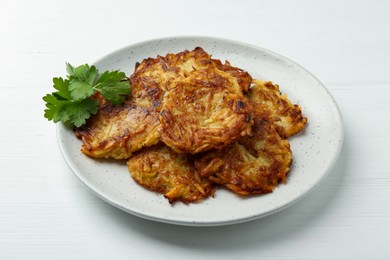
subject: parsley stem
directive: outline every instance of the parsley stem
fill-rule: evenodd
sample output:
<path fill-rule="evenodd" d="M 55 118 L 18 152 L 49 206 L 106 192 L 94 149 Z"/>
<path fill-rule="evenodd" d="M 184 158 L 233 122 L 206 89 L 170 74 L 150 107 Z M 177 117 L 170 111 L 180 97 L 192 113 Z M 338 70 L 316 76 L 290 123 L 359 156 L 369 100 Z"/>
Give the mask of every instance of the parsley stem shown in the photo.
<path fill-rule="evenodd" d="M 97 84 L 93 86 L 93 88 L 95 91 L 99 89 L 97 88 L 102 84 L 100 82 L 98 83 Z"/>

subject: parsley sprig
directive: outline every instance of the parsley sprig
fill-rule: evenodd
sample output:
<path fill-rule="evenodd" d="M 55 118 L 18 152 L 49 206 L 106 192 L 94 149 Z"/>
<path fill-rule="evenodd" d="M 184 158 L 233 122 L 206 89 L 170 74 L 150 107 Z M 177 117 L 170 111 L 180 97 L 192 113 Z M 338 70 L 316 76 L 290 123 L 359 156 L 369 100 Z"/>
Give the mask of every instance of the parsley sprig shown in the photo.
<path fill-rule="evenodd" d="M 129 82 L 126 78 L 125 73 L 120 71 L 106 71 L 100 74 L 95 66 L 90 66 L 87 64 L 76 67 L 74 67 L 67 62 L 66 67 L 68 74 L 66 79 L 53 77 L 54 88 L 58 90 L 43 97 L 43 99 L 46 103 L 46 108 L 44 111 L 44 117 L 56 123 L 60 121 L 78 127 L 84 125 L 86 121 L 92 114 L 96 114 L 98 110 L 98 101 L 90 97 L 96 92 L 99 92 L 110 102 L 115 105 L 119 105 L 125 101 L 125 95 L 130 94 L 130 86 Z"/>

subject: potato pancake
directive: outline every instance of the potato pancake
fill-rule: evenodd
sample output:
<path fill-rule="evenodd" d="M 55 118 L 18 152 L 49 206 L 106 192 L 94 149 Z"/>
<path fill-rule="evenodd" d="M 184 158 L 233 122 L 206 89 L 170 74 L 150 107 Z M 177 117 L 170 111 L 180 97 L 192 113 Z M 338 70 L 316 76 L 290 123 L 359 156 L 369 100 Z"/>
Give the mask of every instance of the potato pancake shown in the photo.
<path fill-rule="evenodd" d="M 231 66 L 229 62 L 222 64 L 220 60 L 211 59 L 211 55 L 205 52 L 202 48 L 198 47 L 191 51 L 188 50 L 174 54 L 170 53 L 165 56 L 157 56 L 157 58 L 148 58 L 137 64 L 134 72 L 130 77 L 130 81 L 132 88 L 132 95 L 141 100 L 150 107 L 155 107 L 159 112 L 163 96 L 165 92 L 176 87 L 176 83 L 180 84 L 194 72 L 207 70 L 211 68 L 217 73 L 231 82 L 231 87 L 239 92 L 248 90 L 252 80 L 251 76 L 246 72 L 238 68 Z"/>
<path fill-rule="evenodd" d="M 286 94 L 281 94 L 278 85 L 269 82 L 258 80 L 253 81 L 253 86 L 248 94 L 249 100 L 254 103 L 253 107 L 259 112 L 257 113 L 267 114 L 270 120 L 274 122 L 278 127 L 279 134 L 284 138 L 287 138 L 297 133 L 303 129 L 307 122 L 307 118 L 302 115 L 301 109 L 298 104 L 293 104 L 288 98 Z"/>
<path fill-rule="evenodd" d="M 86 125 L 75 130 L 76 136 L 82 140 L 83 144 L 81 150 L 85 154 L 95 158 L 104 158 L 125 159 L 130 157 L 132 153 L 140 149 L 145 146 L 150 146 L 159 142 L 159 131 L 160 125 L 158 113 L 152 109 L 143 107 L 138 104 L 136 100 L 130 97 L 123 104 L 116 106 L 108 102 L 98 95 L 99 105 L 99 110 L 97 114 L 88 119 Z"/>
<path fill-rule="evenodd" d="M 272 192 L 275 187 L 280 183 L 286 182 L 288 173 L 292 162 L 292 154 L 288 140 L 286 138 L 296 134 L 304 128 L 307 122 L 307 118 L 302 116 L 301 110 L 299 106 L 291 103 L 285 94 L 283 96 L 279 91 L 279 86 L 268 82 L 258 80 L 254 80 L 252 87 L 247 94 L 251 106 L 254 123 L 252 130 L 253 135 L 240 137 L 237 142 L 232 145 L 221 150 L 217 150 L 211 151 L 203 155 L 198 156 L 194 164 L 203 177 L 207 177 L 210 181 L 224 186 L 238 194 L 242 195 L 259 194 Z"/>
<path fill-rule="evenodd" d="M 212 57 L 201 48 L 197 48 L 192 51 L 185 51 L 175 54 L 168 54 L 165 56 L 157 56 L 157 58 L 149 58 L 144 60 L 140 63 L 137 63 L 134 73 L 130 77 L 130 81 L 132 88 L 132 95 L 141 100 L 150 107 L 155 107 L 157 111 L 159 111 L 164 93 L 175 86 L 174 82 L 184 79 L 189 73 L 195 69 L 200 69 L 211 62 L 210 59 Z"/>
<path fill-rule="evenodd" d="M 214 186 L 206 179 L 201 177 L 195 169 L 191 158 L 184 154 L 178 154 L 168 147 L 162 144 L 143 149 L 132 156 L 128 161 L 128 165 L 129 171 L 135 181 L 147 189 L 161 193 L 172 203 L 179 201 L 186 203 L 195 202 L 206 198 L 213 195 L 215 191 Z"/>
<path fill-rule="evenodd" d="M 143 60 L 136 68 L 134 73 L 130 78 L 132 86 L 132 94 L 141 101 L 144 106 L 153 107 L 160 113 L 161 129 L 161 140 L 175 151 L 182 153 L 196 153 L 205 151 L 215 148 L 220 148 L 235 141 L 242 135 L 250 131 L 251 123 L 247 100 L 243 95 L 243 91 L 248 91 L 252 78 L 248 73 L 230 65 L 229 61 L 224 64 L 218 60 L 212 59 L 210 55 L 199 47 L 191 51 L 185 51 L 175 54 L 169 54 Z"/>
<path fill-rule="evenodd" d="M 187 81 L 189 83 L 177 84 L 175 88 L 166 93 L 160 115 L 160 120 L 162 125 L 161 132 L 161 140 L 175 151 L 181 153 L 189 153 L 193 154 L 217 148 L 221 148 L 235 141 L 241 136 L 248 132 L 252 123 L 247 99 L 242 95 L 236 94 L 229 89 L 230 84 L 228 80 L 211 70 L 203 75 L 202 79 L 195 78 Z M 207 79 L 208 84 L 201 84 L 198 82 Z"/>
<path fill-rule="evenodd" d="M 217 60 L 213 59 L 213 61 L 217 69 L 224 72 L 229 74 L 230 76 L 231 77 L 227 76 L 235 86 L 236 84 L 241 87 L 240 88 L 242 92 L 247 92 L 252 82 L 252 78 L 250 74 L 247 72 L 236 67 L 231 66 L 230 62 L 225 60 L 225 64 L 222 64 L 220 60 Z"/>
<path fill-rule="evenodd" d="M 242 195 L 260 194 L 269 193 L 281 182 L 286 182 L 288 173 L 292 162 L 292 155 L 288 141 L 281 138 L 272 123 L 260 117 L 254 117 L 253 137 L 243 137 L 237 142 L 232 145 L 221 150 L 215 150 L 198 157 L 195 161 L 195 167 L 200 172 L 202 177 L 208 178 L 212 182 L 224 186 L 236 193 Z"/>

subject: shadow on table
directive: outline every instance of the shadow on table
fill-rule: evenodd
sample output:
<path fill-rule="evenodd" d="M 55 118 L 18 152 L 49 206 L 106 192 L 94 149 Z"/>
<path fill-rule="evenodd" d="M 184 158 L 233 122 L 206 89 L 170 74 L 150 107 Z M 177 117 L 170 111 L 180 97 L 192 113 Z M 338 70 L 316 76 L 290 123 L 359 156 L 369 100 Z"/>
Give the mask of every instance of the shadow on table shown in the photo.
<path fill-rule="evenodd" d="M 198 251 L 204 254 L 210 253 L 211 254 L 223 251 L 224 253 L 255 248 L 258 250 L 278 244 L 283 243 L 284 240 L 291 240 L 308 225 L 313 224 L 313 222 L 320 220 L 322 215 L 326 212 L 329 205 L 338 197 L 338 193 L 346 179 L 345 174 L 347 145 L 345 142 L 339 159 L 333 170 L 325 180 L 311 194 L 295 204 L 282 211 L 260 219 L 244 223 L 225 226 L 213 227 L 190 227 L 167 224 L 146 220 L 130 215 L 115 208 L 103 202 L 103 210 L 114 211 L 109 213 L 110 217 L 115 218 L 113 222 L 136 233 L 140 237 L 148 237 L 149 240 L 158 240 L 160 244 L 166 244 L 175 247 L 184 248 L 189 247 L 193 251 Z"/>

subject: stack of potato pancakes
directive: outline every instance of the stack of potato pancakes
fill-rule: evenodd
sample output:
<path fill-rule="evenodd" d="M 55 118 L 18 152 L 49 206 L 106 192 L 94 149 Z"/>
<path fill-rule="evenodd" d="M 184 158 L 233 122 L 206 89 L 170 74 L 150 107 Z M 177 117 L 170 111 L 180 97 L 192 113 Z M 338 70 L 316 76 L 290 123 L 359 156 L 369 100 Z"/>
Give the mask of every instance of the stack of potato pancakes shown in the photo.
<path fill-rule="evenodd" d="M 253 79 L 247 72 L 232 66 L 227 60 L 224 65 L 220 60 L 212 59 L 210 54 L 198 47 L 193 50 L 146 59 L 136 65 L 135 71 L 130 77 L 131 93 L 123 104 L 114 106 L 98 94 L 93 97 L 99 101 L 99 112 L 89 119 L 86 125 L 75 130 L 76 136 L 82 140 L 82 152 L 93 158 L 127 159 L 128 168 L 134 180 L 146 188 L 163 194 L 170 202 L 181 201 L 185 203 L 195 202 L 214 195 L 216 186 L 223 186 L 240 195 L 262 194 L 272 192 L 277 185 L 286 181 L 292 162 L 292 154 L 287 138 L 302 130 L 307 122 L 299 106 L 290 102 L 286 95 L 280 93 L 278 85 Z"/>

